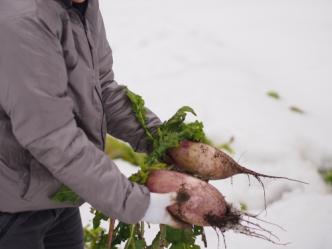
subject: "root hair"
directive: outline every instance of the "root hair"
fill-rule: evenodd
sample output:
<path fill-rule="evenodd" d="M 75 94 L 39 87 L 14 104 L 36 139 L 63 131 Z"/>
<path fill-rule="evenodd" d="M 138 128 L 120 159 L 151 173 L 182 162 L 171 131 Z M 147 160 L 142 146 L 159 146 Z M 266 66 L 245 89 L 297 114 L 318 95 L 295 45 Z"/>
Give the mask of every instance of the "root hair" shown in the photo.
<path fill-rule="evenodd" d="M 221 217 L 210 213 L 205 215 L 206 222 L 210 224 L 216 231 L 220 232 L 224 239 L 225 248 L 227 249 L 224 232 L 231 230 L 238 233 L 252 237 L 259 238 L 270 242 L 277 245 L 287 245 L 290 243 L 284 243 L 280 242 L 280 238 L 271 231 L 261 226 L 258 222 L 252 221 L 253 220 L 259 221 L 268 224 L 273 225 L 283 230 L 285 230 L 282 227 L 276 224 L 262 220 L 255 215 L 249 214 L 238 210 L 234 208 L 230 205 L 227 205 L 225 216 Z M 218 242 L 219 240 L 219 233 L 218 235 Z"/>

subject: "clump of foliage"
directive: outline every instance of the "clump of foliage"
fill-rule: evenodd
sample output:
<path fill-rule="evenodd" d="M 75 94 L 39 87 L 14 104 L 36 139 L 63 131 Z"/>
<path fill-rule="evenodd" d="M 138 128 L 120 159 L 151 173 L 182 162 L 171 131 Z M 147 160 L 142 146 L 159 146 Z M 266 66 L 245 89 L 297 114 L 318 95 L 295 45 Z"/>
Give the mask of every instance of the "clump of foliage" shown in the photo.
<path fill-rule="evenodd" d="M 145 103 L 142 97 L 134 93 L 127 89 L 127 95 L 131 101 L 133 110 L 138 120 L 145 131 L 147 137 L 152 145 L 152 150 L 143 163 L 139 164 L 141 170 L 137 173 L 130 177 L 130 180 L 141 184 L 145 183 L 151 170 L 158 169 L 164 169 L 169 166 L 163 162 L 168 149 L 178 147 L 181 141 L 186 140 L 201 142 L 206 142 L 208 141 L 203 130 L 203 125 L 201 122 L 197 121 L 190 123 L 186 123 L 184 122 L 188 113 L 190 113 L 196 116 L 196 114 L 191 107 L 185 106 L 179 109 L 171 118 L 160 125 L 155 133 L 151 132 L 147 125 L 147 121 Z"/>
<path fill-rule="evenodd" d="M 105 229 L 101 228 L 103 227 L 92 228 L 88 226 L 84 228 L 84 241 L 86 249 L 108 249 L 108 234 Z"/>
<path fill-rule="evenodd" d="M 200 142 L 207 141 L 205 134 L 203 130 L 203 126 L 202 122 L 197 121 L 190 123 L 186 123 L 184 122 L 188 113 L 190 113 L 196 116 L 196 114 L 192 108 L 188 106 L 185 106 L 181 108 L 168 120 L 161 125 L 157 130 L 157 134 L 152 134 L 147 126 L 146 111 L 142 97 L 134 93 L 127 89 L 127 94 L 130 99 L 132 103 L 133 109 L 139 122 L 145 130 L 147 136 L 153 144 L 153 148 L 152 152 L 148 155 L 147 164 L 151 165 L 151 164 L 160 162 L 168 149 L 176 147 L 184 140 L 188 140 Z"/>

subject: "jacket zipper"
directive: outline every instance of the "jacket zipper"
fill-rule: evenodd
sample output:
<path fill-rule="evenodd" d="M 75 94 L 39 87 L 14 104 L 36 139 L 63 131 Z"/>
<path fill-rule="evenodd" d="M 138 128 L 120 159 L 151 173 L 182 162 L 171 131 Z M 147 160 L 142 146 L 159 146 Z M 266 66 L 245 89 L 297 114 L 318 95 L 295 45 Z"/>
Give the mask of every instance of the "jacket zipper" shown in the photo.
<path fill-rule="evenodd" d="M 87 28 L 85 17 L 81 14 L 81 12 L 76 9 L 72 7 L 73 11 L 77 14 L 80 20 L 83 25 L 84 30 L 85 34 L 86 40 L 89 46 L 90 53 L 92 65 L 93 70 L 95 69 L 94 58 L 92 50 L 92 47 L 88 37 L 88 33 Z M 104 151 L 105 147 L 105 140 L 103 134 L 103 129 L 104 115 L 105 113 L 103 104 L 102 99 L 102 97 L 99 92 L 96 85 L 94 86 L 95 90 L 101 103 L 102 109 L 102 119 L 101 124 L 100 133 L 102 140 L 102 148 Z"/>

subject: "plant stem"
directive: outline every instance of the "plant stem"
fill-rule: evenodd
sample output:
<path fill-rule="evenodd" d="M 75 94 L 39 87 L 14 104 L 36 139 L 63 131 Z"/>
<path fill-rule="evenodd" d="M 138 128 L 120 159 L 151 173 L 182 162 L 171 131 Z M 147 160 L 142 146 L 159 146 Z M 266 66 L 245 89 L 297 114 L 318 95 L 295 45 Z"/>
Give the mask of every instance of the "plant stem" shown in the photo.
<path fill-rule="evenodd" d="M 207 248 L 208 247 L 207 240 L 204 228 L 203 228 L 201 236 L 202 238 L 202 242 L 204 243 L 204 247 Z"/>
<path fill-rule="evenodd" d="M 160 241 L 159 246 L 160 244 L 160 249 L 162 249 L 166 247 L 167 247 L 166 238 L 166 226 L 164 225 L 160 225 Z"/>
<path fill-rule="evenodd" d="M 136 227 L 136 223 L 135 225 L 131 225 L 130 228 L 130 237 L 127 242 L 124 249 L 129 249 L 130 247 L 134 249 L 135 249 L 135 246 L 136 245 L 131 243 L 133 243 Z M 133 247 L 132 245 L 133 245 L 134 245 Z"/>
<path fill-rule="evenodd" d="M 144 237 L 145 229 L 144 222 L 141 222 L 140 232 L 140 236 L 142 240 Z"/>
<path fill-rule="evenodd" d="M 113 236 L 115 221 L 115 219 L 110 218 L 109 223 L 109 227 L 108 242 L 108 249 L 111 249 L 112 247 Z"/>

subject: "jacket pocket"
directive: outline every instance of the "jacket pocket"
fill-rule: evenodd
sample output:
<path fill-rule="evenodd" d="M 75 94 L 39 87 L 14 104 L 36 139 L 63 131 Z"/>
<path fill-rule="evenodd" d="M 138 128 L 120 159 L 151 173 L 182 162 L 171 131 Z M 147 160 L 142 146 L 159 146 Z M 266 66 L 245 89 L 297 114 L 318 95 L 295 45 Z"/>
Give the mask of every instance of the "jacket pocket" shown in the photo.
<path fill-rule="evenodd" d="M 22 192 L 21 198 L 28 201 L 34 196 L 42 189 L 40 187 L 41 183 L 42 175 L 46 173 L 43 172 L 46 170 L 43 170 L 41 165 L 34 159 L 32 159 L 30 163 L 30 172 L 28 180 L 25 187 L 25 191 Z"/>
<path fill-rule="evenodd" d="M 15 214 L 5 213 L 0 212 L 0 242 L 3 239 L 13 225 L 14 223 L 17 219 L 19 214 Z"/>

